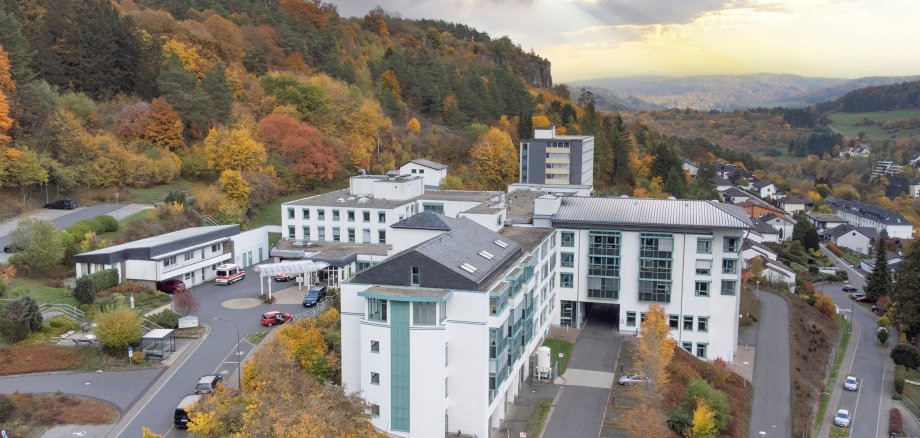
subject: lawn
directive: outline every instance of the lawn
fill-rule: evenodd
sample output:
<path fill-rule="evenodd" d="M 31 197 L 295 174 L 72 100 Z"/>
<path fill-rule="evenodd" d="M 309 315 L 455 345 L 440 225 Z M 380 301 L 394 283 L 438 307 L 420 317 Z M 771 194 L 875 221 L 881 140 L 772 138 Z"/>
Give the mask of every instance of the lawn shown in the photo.
<path fill-rule="evenodd" d="M 245 337 L 245 341 L 253 345 L 257 345 L 268 335 L 269 331 L 265 330 L 266 331 L 260 331 L 250 334 Z"/>
<path fill-rule="evenodd" d="M 127 190 L 127 193 L 120 194 L 120 201 L 123 203 L 131 203 L 154 204 L 163 202 L 170 191 L 187 191 L 193 187 L 194 183 L 184 180 L 179 179 L 165 185 L 161 185 L 145 188 L 132 188 Z"/>
<path fill-rule="evenodd" d="M 13 280 L 7 289 L 13 292 L 9 293 L 11 297 L 26 295 L 32 296 L 40 304 L 47 303 L 66 304 L 76 306 L 76 302 L 70 294 L 70 291 L 66 288 L 49 286 L 38 280 L 19 277 Z"/>
<path fill-rule="evenodd" d="M 902 396 L 910 400 L 915 406 L 920 406 L 920 386 L 906 383 L 905 382 Z M 906 369 L 902 366 L 896 366 L 896 380 L 903 378 L 904 379 L 916 382 L 920 382 L 920 371 L 913 369 Z"/>
<path fill-rule="evenodd" d="M 840 343 L 837 348 L 832 369 L 824 385 L 828 389 L 833 388 L 844 356 L 848 345 L 852 330 L 852 324 L 844 317 L 839 314 L 837 322 L 842 330 L 843 330 Z M 815 418 L 814 432 L 816 434 L 820 427 L 827 409 L 831 391 L 823 391 L 821 398 L 817 414 Z M 835 435 L 838 436 L 849 436 L 847 435 Z"/>
<path fill-rule="evenodd" d="M 281 204 L 287 202 L 327 192 L 344 188 L 348 186 L 348 181 L 340 181 L 329 185 L 321 187 L 309 192 L 292 194 L 282 196 L 261 208 L 257 215 L 250 220 L 249 227 L 253 229 L 267 225 L 281 225 Z"/>
<path fill-rule="evenodd" d="M 543 428 L 549 411 L 552 404 L 553 399 L 547 398 L 541 401 L 535 408 L 527 422 L 526 429 L 527 436 L 538 437 Z"/>
<path fill-rule="evenodd" d="M 571 357 L 571 353 L 574 345 L 569 342 L 561 340 L 546 338 L 543 344 L 551 349 L 550 357 L 552 361 L 559 360 L 559 366 L 558 372 L 561 376 L 567 368 L 568 363 Z M 559 358 L 559 353 L 563 353 L 563 357 L 560 361 Z"/>
<path fill-rule="evenodd" d="M 866 112 L 864 113 L 835 113 L 830 115 L 832 126 L 837 129 L 844 135 L 852 138 L 856 138 L 860 132 L 865 132 L 870 139 L 878 141 L 890 138 L 910 136 L 920 136 L 920 128 L 906 129 L 885 129 L 876 125 L 868 126 L 856 125 L 865 118 L 874 121 L 903 120 L 908 120 L 916 117 L 920 117 L 920 110 L 898 110 L 896 111 Z"/>

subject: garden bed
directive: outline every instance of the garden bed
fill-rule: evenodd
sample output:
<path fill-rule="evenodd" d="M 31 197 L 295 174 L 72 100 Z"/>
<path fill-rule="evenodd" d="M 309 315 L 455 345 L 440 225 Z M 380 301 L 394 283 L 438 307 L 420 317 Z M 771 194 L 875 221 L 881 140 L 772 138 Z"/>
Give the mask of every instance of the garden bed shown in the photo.
<path fill-rule="evenodd" d="M 115 408 L 108 403 L 83 397 L 61 394 L 46 394 L 15 393 L 8 395 L 0 395 L 0 429 L 4 429 L 9 437 L 40 437 L 44 431 L 51 427 L 69 424 L 107 424 L 115 422 L 118 418 L 118 414 Z"/>

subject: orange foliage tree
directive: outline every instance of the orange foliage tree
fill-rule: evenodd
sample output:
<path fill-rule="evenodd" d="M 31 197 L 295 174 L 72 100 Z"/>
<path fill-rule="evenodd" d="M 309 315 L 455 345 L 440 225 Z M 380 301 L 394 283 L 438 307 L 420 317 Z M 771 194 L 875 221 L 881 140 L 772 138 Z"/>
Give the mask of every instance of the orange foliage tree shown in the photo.
<path fill-rule="evenodd" d="M 13 125 L 13 120 L 9 115 L 9 106 L 10 98 L 15 90 L 15 84 L 9 73 L 10 64 L 7 54 L 3 49 L 2 45 L 0 45 L 0 146 L 8 145 L 11 139 L 8 135 L 8 129 Z"/>
<path fill-rule="evenodd" d="M 299 121 L 287 115 L 272 113 L 258 122 L 257 136 L 265 145 L 268 151 L 280 154 L 289 162 L 294 173 L 299 179 L 306 179 L 307 185 L 318 182 L 331 180 L 340 165 L 333 148 L 325 143 L 323 136 L 317 129 L 305 123 Z"/>
<path fill-rule="evenodd" d="M 155 98 L 151 103 L 147 116 L 148 122 L 147 122 L 144 137 L 156 146 L 173 151 L 177 150 L 185 146 L 183 134 L 183 124 L 180 117 L 169 103 L 169 102 L 162 98 Z"/>

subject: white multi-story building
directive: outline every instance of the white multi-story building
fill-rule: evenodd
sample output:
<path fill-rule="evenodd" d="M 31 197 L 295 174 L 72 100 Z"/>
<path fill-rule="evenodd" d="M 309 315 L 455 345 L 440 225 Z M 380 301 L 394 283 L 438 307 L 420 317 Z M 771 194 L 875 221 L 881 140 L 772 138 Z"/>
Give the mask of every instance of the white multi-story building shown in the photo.
<path fill-rule="evenodd" d="M 554 197 L 549 195 L 536 200 L 535 225 L 540 225 L 536 212 L 553 213 L 549 219 L 558 236 L 559 274 L 556 297 L 559 301 L 560 313 L 554 324 L 580 327 L 593 306 L 612 303 L 618 310 L 620 332 L 638 332 L 648 305 L 659 304 L 668 312 L 672 336 L 679 345 L 702 359 L 734 360 L 737 343 L 742 241 L 753 224 L 741 208 L 711 201 L 659 199 Z"/>
<path fill-rule="evenodd" d="M 478 222 L 491 225 L 492 229 L 499 229 L 504 222 L 504 192 L 496 192 L 426 190 L 424 177 L 418 174 L 400 175 L 392 171 L 389 175 L 360 175 L 351 177 L 349 188 L 326 193 L 285 203 L 281 205 L 282 221 L 282 231 L 284 239 L 300 241 L 362 243 L 384 244 L 389 242 L 387 231 L 389 226 L 422 211 L 433 211 L 452 217 L 466 216 Z"/>
<path fill-rule="evenodd" d="M 414 159 L 399 167 L 399 173 L 403 175 L 422 176 L 425 187 L 438 188 L 447 174 L 448 170 L 448 166 L 425 159 Z"/>
<path fill-rule="evenodd" d="M 449 431 L 484 437 L 504 418 L 506 406 L 514 399 L 529 368 L 530 357 L 556 317 L 553 292 L 554 274 L 550 269 L 540 273 L 539 266 L 555 265 L 554 232 L 548 228 L 518 228 L 504 236 L 465 218 L 455 219 L 431 212 L 424 212 L 392 226 L 401 252 L 358 274 L 341 288 L 342 328 L 342 380 L 347 391 L 359 392 L 370 405 L 375 427 L 394 436 L 439 437 Z"/>

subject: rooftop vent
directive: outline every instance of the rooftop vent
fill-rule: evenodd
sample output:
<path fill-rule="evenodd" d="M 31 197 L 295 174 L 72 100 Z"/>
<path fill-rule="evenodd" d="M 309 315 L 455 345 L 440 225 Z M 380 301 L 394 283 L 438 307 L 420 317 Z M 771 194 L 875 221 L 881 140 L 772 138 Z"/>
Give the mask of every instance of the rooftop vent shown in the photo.
<path fill-rule="evenodd" d="M 303 241 L 301 240 L 296 240 L 292 242 L 292 246 L 295 247 L 301 247 L 305 246 Z"/>
<path fill-rule="evenodd" d="M 342 203 L 346 202 L 345 198 L 340 198 L 342 197 L 338 198 L 336 202 L 338 203 Z"/>
<path fill-rule="evenodd" d="M 354 201 L 357 199 L 353 196 L 349 197 L 346 199 L 349 201 Z"/>
<path fill-rule="evenodd" d="M 478 252 L 478 254 L 488 260 L 492 260 L 495 256 L 492 254 L 484 250 L 482 250 Z"/>
<path fill-rule="evenodd" d="M 387 172 L 387 178 L 390 180 L 395 180 L 398 175 L 397 171 L 395 170 L 391 170 Z"/>
<path fill-rule="evenodd" d="M 459 267 L 465 271 L 470 273 L 474 273 L 478 271 L 478 268 L 468 263 L 462 263 Z"/>
<path fill-rule="evenodd" d="M 493 243 L 498 246 L 502 248 L 507 248 L 509 244 L 498 239 L 496 239 Z"/>
<path fill-rule="evenodd" d="M 366 197 L 360 197 L 357 202 L 360 203 L 366 203 L 370 200 Z"/>

